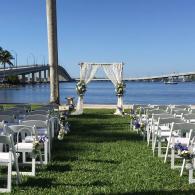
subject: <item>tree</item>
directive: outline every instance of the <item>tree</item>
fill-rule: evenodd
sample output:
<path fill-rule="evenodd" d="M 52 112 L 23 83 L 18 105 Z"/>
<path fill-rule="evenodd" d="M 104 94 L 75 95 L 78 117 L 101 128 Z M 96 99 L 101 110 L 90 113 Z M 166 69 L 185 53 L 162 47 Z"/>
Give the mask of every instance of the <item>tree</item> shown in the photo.
<path fill-rule="evenodd" d="M 13 64 L 11 60 L 13 60 L 14 59 L 11 53 L 7 50 L 2 49 L 2 47 L 0 47 L 0 64 L 2 64 L 4 69 L 4 76 L 3 80 L 5 80 L 5 72 L 6 64 L 10 65 L 8 66 L 13 66 Z"/>
<path fill-rule="evenodd" d="M 50 76 L 50 103 L 55 103 L 59 104 L 60 99 L 59 94 L 59 84 L 58 65 L 58 54 L 57 35 L 57 25 L 56 6 L 56 0 L 47 0 L 46 3 L 47 17 L 47 21 L 48 39 L 48 52 L 49 58 Z"/>

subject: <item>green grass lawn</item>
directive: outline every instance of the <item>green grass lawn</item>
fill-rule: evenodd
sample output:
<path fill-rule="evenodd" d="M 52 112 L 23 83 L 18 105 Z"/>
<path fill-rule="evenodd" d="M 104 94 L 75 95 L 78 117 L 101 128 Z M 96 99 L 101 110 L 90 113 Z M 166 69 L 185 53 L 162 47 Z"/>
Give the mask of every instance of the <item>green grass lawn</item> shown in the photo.
<path fill-rule="evenodd" d="M 81 116 L 72 116 L 68 118 L 71 124 L 71 133 L 65 137 L 63 141 L 54 140 L 52 155 L 52 162 L 47 166 L 37 167 L 37 177 L 24 177 L 22 184 L 13 186 L 12 194 L 17 194 L 91 194 L 132 194 L 136 192 L 140 194 L 195 194 L 195 185 L 189 185 L 187 171 L 181 179 L 179 176 L 179 170 L 170 170 L 170 164 L 164 164 L 162 159 L 157 157 L 153 157 L 151 149 L 146 146 L 146 142 L 137 133 L 129 131 L 128 124 L 129 120 L 127 116 L 123 117 L 113 115 L 113 110 L 85 110 L 85 114 Z"/>

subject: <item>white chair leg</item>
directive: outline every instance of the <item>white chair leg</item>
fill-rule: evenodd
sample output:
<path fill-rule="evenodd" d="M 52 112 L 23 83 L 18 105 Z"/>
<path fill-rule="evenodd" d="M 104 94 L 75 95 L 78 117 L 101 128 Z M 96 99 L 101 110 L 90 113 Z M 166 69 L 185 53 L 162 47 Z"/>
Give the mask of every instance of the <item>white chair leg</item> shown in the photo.
<path fill-rule="evenodd" d="M 25 163 L 26 163 L 26 153 L 24 152 L 22 152 L 22 162 Z"/>
<path fill-rule="evenodd" d="M 164 163 L 166 163 L 168 155 L 170 143 L 170 140 L 167 144 L 166 153 L 165 154 Z"/>
<path fill-rule="evenodd" d="M 157 139 L 157 135 L 155 135 L 153 139 L 152 144 L 153 156 L 155 153 L 156 145 Z"/>
<path fill-rule="evenodd" d="M 42 154 L 40 150 L 39 152 L 40 162 L 42 166 L 43 163 Z"/>
<path fill-rule="evenodd" d="M 35 157 L 32 157 L 32 176 L 35 176 Z"/>
<path fill-rule="evenodd" d="M 195 179 L 193 179 L 193 169 L 190 169 L 189 172 L 189 184 L 195 183 Z"/>
<path fill-rule="evenodd" d="M 49 140 L 48 143 L 48 160 L 50 163 L 51 157 L 51 140 Z"/>
<path fill-rule="evenodd" d="M 181 166 L 180 178 L 183 174 L 183 172 L 185 167 L 186 159 L 183 159 L 182 168 Z"/>
<path fill-rule="evenodd" d="M 12 170 L 12 165 L 11 160 L 8 164 L 8 170 L 7 183 L 7 188 L 8 192 L 11 192 L 11 184 Z"/>
<path fill-rule="evenodd" d="M 18 166 L 18 158 L 16 158 L 15 166 L 16 168 L 16 175 L 17 179 L 16 182 L 17 184 L 21 183 L 21 179 Z"/>
<path fill-rule="evenodd" d="M 171 148 L 171 169 L 174 169 L 175 161 L 175 152 L 174 148 Z"/>
<path fill-rule="evenodd" d="M 147 128 L 147 146 L 149 146 L 150 140 L 150 130 L 148 126 Z"/>
<path fill-rule="evenodd" d="M 46 140 L 44 143 L 44 164 L 48 164 L 48 143 Z"/>
<path fill-rule="evenodd" d="M 161 157 L 161 138 L 159 136 L 158 143 L 158 157 Z"/>

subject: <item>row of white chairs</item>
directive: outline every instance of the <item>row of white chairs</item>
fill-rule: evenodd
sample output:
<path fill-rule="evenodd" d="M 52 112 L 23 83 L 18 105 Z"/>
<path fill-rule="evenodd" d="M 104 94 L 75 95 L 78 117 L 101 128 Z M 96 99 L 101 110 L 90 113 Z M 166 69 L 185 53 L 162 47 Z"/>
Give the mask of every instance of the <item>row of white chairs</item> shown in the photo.
<path fill-rule="evenodd" d="M 193 147 L 194 143 L 195 129 L 195 114 L 191 112 L 191 108 L 187 106 L 175 107 L 166 106 L 161 109 L 159 107 L 145 106 L 143 107 L 139 107 L 139 111 L 142 110 L 142 113 L 140 112 L 136 115 L 138 122 L 145 124 L 144 131 L 142 128 L 142 134 L 147 136 L 147 141 L 148 147 L 151 143 L 153 154 L 155 155 L 157 149 L 157 153 L 159 157 L 164 157 L 164 164 L 170 156 L 171 164 L 171 169 L 180 168 L 180 176 L 184 175 L 183 174 L 184 168 L 186 164 L 186 160 L 181 158 L 179 154 L 177 156 L 174 145 L 179 143 L 184 146 L 189 147 Z M 189 183 L 195 183 L 195 179 L 193 179 L 193 169 L 189 169 Z M 175 165 L 175 161 L 176 157 L 182 159 L 181 166 Z M 165 154 L 161 153 L 163 148 L 165 148 Z M 165 147 L 161 147 L 163 143 Z M 194 167 L 194 159 L 192 159 Z"/>
<path fill-rule="evenodd" d="M 46 164 L 50 161 L 51 157 L 52 138 L 54 137 L 55 132 L 58 122 L 59 122 L 57 117 L 50 117 L 48 108 L 44 108 L 46 109 L 33 111 L 27 113 L 23 116 L 22 120 L 16 119 L 13 115 L 12 109 L 10 116 L 7 111 L 4 110 L 0 112 L 0 133 L 1 131 L 0 139 L 0 165 L 7 165 L 8 169 L 7 182 L 7 188 L 0 188 L 0 192 L 11 192 L 11 176 L 16 173 L 16 180 L 18 184 L 21 180 L 20 175 L 28 175 L 35 176 L 35 164 Z M 31 164 L 31 171 L 27 172 L 23 172 L 19 170 L 18 161 L 19 154 L 22 155 L 22 164 Z M 34 155 L 35 150 L 34 146 L 36 140 L 41 140 L 40 147 L 36 149 L 37 154 Z M 12 165 L 15 165 L 17 171 L 12 171 Z M 32 159 L 29 163 L 26 153 Z M 37 156 L 39 159 L 39 161 L 36 160 Z M 6 111 L 8 115 L 4 114 Z M 4 151 L 1 151 L 3 149 L 4 147 Z"/>

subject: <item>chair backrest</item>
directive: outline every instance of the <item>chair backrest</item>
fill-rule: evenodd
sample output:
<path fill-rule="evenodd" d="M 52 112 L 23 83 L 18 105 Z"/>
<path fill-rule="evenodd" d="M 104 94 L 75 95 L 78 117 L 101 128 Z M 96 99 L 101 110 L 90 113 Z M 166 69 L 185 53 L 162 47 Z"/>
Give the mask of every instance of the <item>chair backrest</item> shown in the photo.
<path fill-rule="evenodd" d="M 183 118 L 187 120 L 194 119 L 195 119 L 195 113 L 190 113 L 192 114 L 183 114 Z"/>
<path fill-rule="evenodd" d="M 185 114 L 189 114 L 190 112 L 191 111 L 180 109 L 182 110 L 178 110 L 172 109 L 171 113 L 174 114 L 178 115 Z"/>
<path fill-rule="evenodd" d="M 191 110 L 190 108 L 190 113 L 193 113 L 191 114 L 195 113 L 195 109 L 193 107 Z"/>
<path fill-rule="evenodd" d="M 158 120 L 159 118 L 163 119 L 164 118 L 173 118 L 173 115 L 166 113 L 162 113 L 164 114 L 152 114 L 153 121 L 154 120 Z"/>
<path fill-rule="evenodd" d="M 159 126 L 160 125 L 165 124 L 178 123 L 183 123 L 182 119 L 173 117 L 169 117 L 171 118 L 159 118 L 158 121 Z"/>
<path fill-rule="evenodd" d="M 166 111 L 158 109 L 151 109 L 153 110 L 149 110 L 148 109 L 147 114 L 167 114 Z"/>
<path fill-rule="evenodd" d="M 44 121 L 40 120 L 23 120 L 25 121 L 20 121 L 21 126 L 22 125 L 31 126 L 35 126 L 37 130 L 37 133 L 40 134 L 43 134 L 43 132 L 41 133 L 40 130 L 41 129 L 45 129 L 44 132 L 44 134 L 48 134 L 47 135 L 50 140 L 52 135 L 50 125 L 48 120 Z"/>
<path fill-rule="evenodd" d="M 32 111 L 29 113 L 30 115 L 39 114 L 45 115 L 49 114 L 49 111 L 47 110 L 34 110 L 36 111 Z"/>
<path fill-rule="evenodd" d="M 16 113 L 11 110 L 1 110 L 0 113 L 0 115 L 14 115 Z"/>
<path fill-rule="evenodd" d="M 0 115 L 0 122 L 4 121 L 6 123 L 10 123 L 14 122 L 14 116 L 12 115 Z"/>
<path fill-rule="evenodd" d="M 21 124 L 29 126 L 34 126 L 35 124 L 36 128 L 46 128 L 48 125 L 48 121 L 46 120 L 47 121 L 37 120 L 22 120 L 24 121 L 20 121 L 20 125 Z"/>
<path fill-rule="evenodd" d="M 49 119 L 49 115 L 38 114 L 34 114 L 32 115 L 27 115 L 25 116 L 25 120 L 41 120 L 45 121 Z"/>
<path fill-rule="evenodd" d="M 6 134 L 12 134 L 17 133 L 17 144 L 19 140 L 19 135 L 21 135 L 21 139 L 24 140 L 26 136 L 32 136 L 34 135 L 37 139 L 37 132 L 35 126 L 18 125 L 13 125 L 7 126 L 7 125 L 5 126 Z"/>
<path fill-rule="evenodd" d="M 20 108 L 26 111 L 26 112 L 31 111 L 31 105 L 29 104 L 17 104 L 16 103 L 15 108 Z"/>
<path fill-rule="evenodd" d="M 158 109 L 161 110 L 162 110 L 166 111 L 168 107 L 169 109 L 169 106 L 165 105 L 158 105 Z"/>
<path fill-rule="evenodd" d="M 13 136 L 11 134 L 9 135 L 0 135 L 0 143 L 3 144 L 10 146 L 9 147 L 9 151 L 11 151 L 15 153 L 16 152 L 15 149 L 13 140 Z M 14 156 L 15 158 L 15 155 Z"/>
<path fill-rule="evenodd" d="M 172 108 L 178 109 L 182 109 L 187 110 L 192 106 L 190 105 L 172 105 Z"/>
<path fill-rule="evenodd" d="M 179 131 L 181 135 L 181 136 L 187 134 L 185 133 L 189 133 L 191 131 L 195 132 L 195 124 L 191 123 L 185 123 L 187 122 L 181 123 L 174 123 L 173 121 L 171 131 L 178 131 L 179 129 Z"/>
<path fill-rule="evenodd" d="M 40 107 L 35 109 L 35 111 L 38 110 L 42 110 L 49 111 L 53 109 L 52 107 L 48 106 L 42 106 Z"/>
<path fill-rule="evenodd" d="M 25 109 L 20 107 L 15 107 L 17 108 L 11 108 L 6 111 L 13 111 L 11 112 L 18 114 L 16 115 L 22 114 L 26 114 L 27 113 L 27 109 L 26 111 Z"/>

